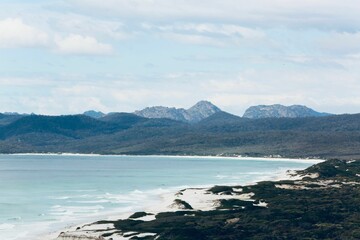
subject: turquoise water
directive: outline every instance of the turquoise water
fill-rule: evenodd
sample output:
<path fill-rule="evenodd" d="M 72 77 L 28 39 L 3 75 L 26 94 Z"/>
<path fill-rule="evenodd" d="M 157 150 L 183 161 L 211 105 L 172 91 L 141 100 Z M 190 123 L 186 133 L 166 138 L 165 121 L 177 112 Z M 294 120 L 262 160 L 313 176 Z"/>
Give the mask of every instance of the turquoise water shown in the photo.
<path fill-rule="evenodd" d="M 100 219 L 108 214 L 118 214 L 140 210 L 144 206 L 160 200 L 160 194 L 190 186 L 198 186 L 220 184 L 244 184 L 260 180 L 268 179 L 289 169 L 303 169 L 313 164 L 313 162 L 298 161 L 238 160 L 227 158 L 168 157 L 146 156 L 77 156 L 55 155 L 0 155 L 0 239 L 14 240 L 35 239 L 34 235 L 65 227 L 72 224 Z"/>

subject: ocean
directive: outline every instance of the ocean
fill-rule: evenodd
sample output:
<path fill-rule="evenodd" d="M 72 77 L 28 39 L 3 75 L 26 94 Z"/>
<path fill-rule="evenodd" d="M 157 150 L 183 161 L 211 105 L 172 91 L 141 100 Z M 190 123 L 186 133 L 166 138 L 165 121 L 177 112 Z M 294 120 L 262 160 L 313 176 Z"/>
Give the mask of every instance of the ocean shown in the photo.
<path fill-rule="evenodd" d="M 140 211 L 145 207 L 159 202 L 162 194 L 193 186 L 207 186 L 223 184 L 247 184 L 262 180 L 270 180 L 277 176 L 284 174 L 287 169 L 303 169 L 313 164 L 315 161 L 224 158 L 204 157 L 130 156 L 65 155 L 64 155 L 0 155 L 0 240 L 24 240 L 35 239 L 39 235 L 64 228 L 76 224 L 104 219 L 110 215 L 118 215 L 129 212 Z"/>

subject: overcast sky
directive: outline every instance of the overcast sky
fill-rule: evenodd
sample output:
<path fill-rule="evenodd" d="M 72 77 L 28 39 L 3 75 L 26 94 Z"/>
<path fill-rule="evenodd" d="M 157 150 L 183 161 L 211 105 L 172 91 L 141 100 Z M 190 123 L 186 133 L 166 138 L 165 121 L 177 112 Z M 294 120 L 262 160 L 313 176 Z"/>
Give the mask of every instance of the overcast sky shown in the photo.
<path fill-rule="evenodd" d="M 33 112 L 41 114 L 72 114 L 91 109 L 107 112 L 118 111 L 131 111 L 154 105 L 162 105 L 188 108 L 199 100 L 209 100 L 224 110 L 240 115 L 251 105 L 280 103 L 285 105 L 298 104 L 306 105 L 320 111 L 339 113 L 360 113 L 360 5 L 358 0 L 251 0 L 77 0 L 1 0 L 0 7 L 0 112 Z"/>

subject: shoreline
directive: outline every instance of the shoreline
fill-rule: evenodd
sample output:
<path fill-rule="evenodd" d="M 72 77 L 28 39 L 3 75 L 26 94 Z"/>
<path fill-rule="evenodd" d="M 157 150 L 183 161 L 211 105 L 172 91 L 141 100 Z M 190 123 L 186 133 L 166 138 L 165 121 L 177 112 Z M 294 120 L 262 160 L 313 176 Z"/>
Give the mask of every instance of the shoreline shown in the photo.
<path fill-rule="evenodd" d="M 328 159 L 314 158 L 298 158 L 276 157 L 271 157 L 267 156 L 261 157 L 234 156 L 229 156 L 207 155 L 136 155 L 118 154 L 120 155 L 112 154 L 94 154 L 72 153 L 12 153 L 8 154 L 0 153 L 0 155 L 25 156 L 72 156 L 76 157 L 77 156 L 82 157 L 80 156 L 93 157 L 139 157 L 174 158 L 182 158 L 191 159 L 195 158 L 202 159 L 202 158 L 211 159 L 237 160 L 273 161 L 300 162 L 304 162 L 304 161 L 315 164 L 323 162 Z"/>
<path fill-rule="evenodd" d="M 137 212 L 144 212 L 153 214 L 140 218 L 135 219 L 137 220 L 150 221 L 155 219 L 155 215 L 164 212 L 174 212 L 184 210 L 180 207 L 174 206 L 175 200 L 179 198 L 179 194 L 181 191 L 186 192 L 185 202 L 189 202 L 191 206 L 198 206 L 193 210 L 202 211 L 216 210 L 216 206 L 215 202 L 221 199 L 232 199 L 232 197 L 219 198 L 218 194 L 215 196 L 208 193 L 207 190 L 217 186 L 221 186 L 234 187 L 239 186 L 239 183 L 229 183 L 227 184 L 212 184 L 188 186 L 180 186 L 164 189 L 165 193 L 158 194 L 158 200 L 154 202 L 145 204 L 136 210 L 120 213 L 111 214 L 103 213 L 103 217 L 99 216 L 96 221 L 93 222 L 89 221 L 71 225 L 61 229 L 45 233 L 45 235 L 39 235 L 35 240 L 56 240 L 69 239 L 68 236 L 63 237 L 59 237 L 61 233 L 67 233 L 72 236 L 79 234 L 84 237 L 83 239 L 96 239 L 90 233 L 89 237 L 85 237 L 85 236 L 81 229 L 85 229 L 87 233 L 92 231 L 96 232 L 100 230 L 106 231 L 107 226 L 99 229 L 99 225 L 95 222 L 104 220 L 109 221 L 123 220 L 128 219 L 133 214 Z M 292 180 L 296 179 L 294 172 L 301 169 L 293 169 L 287 170 L 283 169 L 265 177 L 260 177 L 249 182 L 242 184 L 242 186 L 247 186 L 256 184 L 263 181 L 269 181 Z M 253 201 L 250 195 L 240 196 L 240 199 L 246 201 Z M 123 237 L 121 238 L 113 238 L 114 240 L 119 239 L 129 239 Z M 323 161 L 317 161 L 315 164 Z M 113 212 L 117 212 L 114 208 Z M 195 158 L 197 156 L 190 156 Z M 258 160 L 265 160 L 259 158 Z"/>

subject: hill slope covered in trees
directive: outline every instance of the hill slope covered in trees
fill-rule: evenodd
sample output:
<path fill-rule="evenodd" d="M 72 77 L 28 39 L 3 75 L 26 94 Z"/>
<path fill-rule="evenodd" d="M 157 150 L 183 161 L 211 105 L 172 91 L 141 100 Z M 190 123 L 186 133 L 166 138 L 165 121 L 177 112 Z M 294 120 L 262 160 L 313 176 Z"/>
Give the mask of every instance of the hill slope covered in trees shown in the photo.
<path fill-rule="evenodd" d="M 34 115 L 26 116 L 7 124 L 0 126 L 0 153 L 6 153 L 39 152 L 37 153 L 58 152 L 117 154 L 165 154 L 188 155 L 237 155 L 256 156 L 279 155 L 286 157 L 320 157 L 325 158 L 329 156 L 349 158 L 360 156 L 360 114 L 348 115 L 337 115 L 322 117 L 296 118 L 274 118 L 254 119 L 242 118 L 223 112 L 218 112 L 199 122 L 192 124 L 163 118 L 150 119 L 127 113 L 120 113 L 108 115 L 102 118 L 96 119 L 81 115 L 57 116 L 42 116 Z"/>

